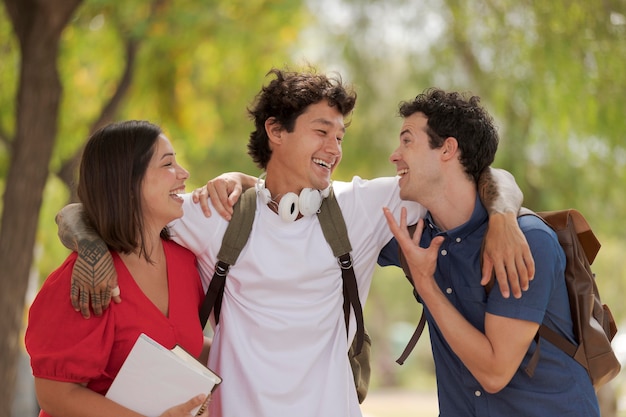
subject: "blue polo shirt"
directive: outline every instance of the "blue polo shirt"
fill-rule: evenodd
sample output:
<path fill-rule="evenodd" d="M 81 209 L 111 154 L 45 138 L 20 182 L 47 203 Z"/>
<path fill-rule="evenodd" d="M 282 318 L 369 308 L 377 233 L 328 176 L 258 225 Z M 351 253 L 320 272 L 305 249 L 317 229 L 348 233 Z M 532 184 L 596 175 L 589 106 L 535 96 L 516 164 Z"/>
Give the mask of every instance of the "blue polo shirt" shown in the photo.
<path fill-rule="evenodd" d="M 480 250 L 488 223 L 488 214 L 477 197 L 474 212 L 468 222 L 454 229 L 443 232 L 436 227 L 431 216 L 427 215 L 421 246 L 427 248 L 434 237 L 443 236 L 445 240 L 440 249 L 435 277 L 439 287 L 457 309 L 473 326 L 484 332 L 485 313 L 543 323 L 567 337 L 573 342 L 573 331 L 566 286 L 564 278 L 565 256 L 554 232 L 535 216 L 522 216 L 518 221 L 531 249 L 536 269 L 535 277 L 521 299 L 503 298 L 496 284 L 488 295 L 481 283 Z M 487 393 L 447 344 L 427 308 L 425 307 L 436 371 L 440 417 L 478 416 L 482 417 L 499 416 L 560 416 L 600 416 L 596 394 L 585 369 L 566 354 L 545 340 L 541 340 L 540 357 L 534 376 L 530 377 L 523 371 L 536 347 L 534 340 L 520 367 L 507 386 L 495 395 Z"/>

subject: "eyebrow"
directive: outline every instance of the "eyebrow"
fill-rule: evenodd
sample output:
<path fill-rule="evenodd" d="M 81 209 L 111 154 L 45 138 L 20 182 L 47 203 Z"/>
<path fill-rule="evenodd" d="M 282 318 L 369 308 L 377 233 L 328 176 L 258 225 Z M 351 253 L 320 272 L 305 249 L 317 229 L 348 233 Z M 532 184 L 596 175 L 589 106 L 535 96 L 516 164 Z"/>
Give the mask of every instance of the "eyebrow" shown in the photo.
<path fill-rule="evenodd" d="M 325 125 L 325 126 L 334 127 L 334 123 L 328 120 L 323 118 L 318 118 L 320 119 L 316 119 L 312 120 L 312 123 L 319 123 Z M 345 125 L 343 125 L 342 127 L 341 125 L 341 129 L 345 134 L 346 129 Z"/>
<path fill-rule="evenodd" d="M 164 153 L 161 157 L 160 159 L 162 160 L 166 158 L 167 157 L 171 156 L 175 156 L 176 154 L 172 152 L 167 152 L 169 153 Z"/>

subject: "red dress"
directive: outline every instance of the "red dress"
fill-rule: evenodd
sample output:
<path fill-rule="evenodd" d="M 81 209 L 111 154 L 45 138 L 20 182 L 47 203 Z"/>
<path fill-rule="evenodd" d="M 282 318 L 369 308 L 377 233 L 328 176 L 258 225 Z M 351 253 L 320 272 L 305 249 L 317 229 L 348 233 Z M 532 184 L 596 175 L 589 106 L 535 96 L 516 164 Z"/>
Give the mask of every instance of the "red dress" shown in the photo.
<path fill-rule="evenodd" d="M 168 318 L 147 297 L 137 285 L 117 253 L 112 253 L 123 300 L 120 304 L 111 303 L 99 318 L 94 315 L 87 319 L 73 309 L 70 300 L 70 278 L 77 254 L 71 253 L 63 264 L 48 277 L 35 299 L 30 309 L 25 339 L 26 348 L 31 358 L 31 366 L 35 377 L 74 383 L 86 383 L 88 388 L 104 396 L 140 333 L 146 334 L 164 346 L 171 349 L 177 344 L 196 357 L 202 352 L 203 336 L 198 313 L 204 294 L 197 269 L 195 256 L 189 251 L 173 242 L 162 240 L 167 262 L 169 301 Z M 48 416 L 43 411 L 40 416 Z"/>

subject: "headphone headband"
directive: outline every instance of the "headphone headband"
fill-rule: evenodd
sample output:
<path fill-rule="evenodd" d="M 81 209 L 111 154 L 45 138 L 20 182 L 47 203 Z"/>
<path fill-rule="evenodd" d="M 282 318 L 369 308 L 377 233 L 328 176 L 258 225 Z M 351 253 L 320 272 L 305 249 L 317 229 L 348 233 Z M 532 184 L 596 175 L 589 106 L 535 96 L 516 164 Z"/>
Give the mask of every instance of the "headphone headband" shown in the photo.
<path fill-rule="evenodd" d="M 330 190 L 330 186 L 323 190 L 319 190 L 311 188 L 304 188 L 299 195 L 293 192 L 289 192 L 282 196 L 278 204 L 278 213 L 284 222 L 291 222 L 297 220 L 299 213 L 306 217 L 316 214 L 320 209 L 323 199 L 329 195 Z M 273 201 L 270 191 L 265 187 L 265 173 L 259 177 L 255 186 L 257 195 L 259 195 L 263 204 L 269 204 Z"/>

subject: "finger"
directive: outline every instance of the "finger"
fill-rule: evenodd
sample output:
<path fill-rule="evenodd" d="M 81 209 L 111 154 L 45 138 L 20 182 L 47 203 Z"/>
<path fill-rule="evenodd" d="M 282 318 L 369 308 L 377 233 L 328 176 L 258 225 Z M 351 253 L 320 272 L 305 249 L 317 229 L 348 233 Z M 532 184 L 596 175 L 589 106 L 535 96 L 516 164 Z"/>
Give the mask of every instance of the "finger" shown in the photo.
<path fill-rule="evenodd" d="M 72 281 L 71 286 L 70 293 L 70 297 L 72 306 L 76 312 L 80 312 L 79 297 L 79 289 L 77 285 L 74 281 Z"/>
<path fill-rule="evenodd" d="M 410 236 L 406 224 L 406 209 L 402 207 L 401 214 L 401 222 L 399 225 L 395 219 L 392 212 L 386 207 L 384 207 L 383 212 L 387 221 L 390 230 L 398 242 L 400 248 L 404 251 L 408 250 L 412 246 L 418 246 L 423 228 L 423 220 L 419 220 L 412 240 Z"/>
<path fill-rule="evenodd" d="M 222 217 L 227 220 L 231 220 L 233 211 L 229 198 L 227 188 L 227 183 L 223 181 L 210 184 L 211 190 L 209 194 L 211 195 L 211 200 L 214 210 Z"/>
<path fill-rule="evenodd" d="M 226 179 L 216 184 L 216 191 L 219 198 L 220 208 L 224 213 L 221 213 L 222 217 L 228 216 L 227 220 L 229 220 L 230 216 L 233 212 L 233 207 L 240 197 L 243 191 L 241 183 L 237 181 L 230 181 Z"/>
<path fill-rule="evenodd" d="M 387 207 L 383 207 L 383 212 L 385 217 L 387 221 L 388 226 L 393 235 L 398 239 L 400 234 L 400 228 L 395 219 L 392 213 Z"/>
<path fill-rule="evenodd" d="M 482 265 L 482 274 L 481 285 L 483 286 L 488 285 L 491 280 L 493 276 L 492 272 L 494 267 L 493 263 L 489 257 L 483 254 Z M 508 298 L 508 284 L 507 287 L 507 294 L 504 298 Z M 502 295 L 504 296 L 504 292 Z"/>
<path fill-rule="evenodd" d="M 511 294 L 516 298 L 520 298 L 522 295 L 522 291 L 520 285 L 520 281 L 517 269 L 514 262 L 509 262 L 509 258 L 507 258 L 506 261 L 507 262 L 504 267 L 505 273 L 504 275 L 496 275 L 500 288 L 501 288 L 508 283 L 508 286 Z"/>
<path fill-rule="evenodd" d="M 104 288 L 103 290 L 94 289 L 98 292 L 92 294 L 92 302 L 91 302 L 94 315 L 98 317 L 102 316 L 103 312 L 105 308 L 103 301 L 106 299 L 110 299 L 110 296 L 108 288 Z"/>
<path fill-rule="evenodd" d="M 402 207 L 401 209 L 400 222 L 400 227 L 402 230 L 406 230 L 407 228 L 407 212 L 405 207 Z"/>
<path fill-rule="evenodd" d="M 193 190 L 191 195 L 192 197 L 192 202 L 196 204 L 199 202 L 199 193 L 201 189 L 202 188 L 197 188 Z"/>
<path fill-rule="evenodd" d="M 206 217 L 210 217 L 212 213 L 211 212 L 208 201 L 209 201 L 209 192 L 208 187 L 207 189 L 208 184 L 203 187 L 194 191 L 195 193 L 197 190 L 197 199 L 200 204 L 201 208 L 203 212 Z"/>
<path fill-rule="evenodd" d="M 419 219 L 414 232 L 413 237 L 413 242 L 417 245 L 419 245 L 424 228 L 424 221 L 423 219 Z"/>
<path fill-rule="evenodd" d="M 204 395 L 197 395 L 185 403 L 182 404 L 181 407 L 184 411 L 190 412 L 199 406 L 202 406 L 205 401 L 208 398 Z"/>
<path fill-rule="evenodd" d="M 198 395 L 183 403 L 177 405 L 166 410 L 161 416 L 162 417 L 190 416 L 192 410 L 202 405 L 206 398 L 206 395 Z"/>
<path fill-rule="evenodd" d="M 211 394 L 208 394 L 210 395 L 206 397 L 201 404 L 200 408 L 198 410 L 195 415 L 198 416 L 208 416 L 209 414 L 208 410 L 208 406 L 211 400 Z"/>
<path fill-rule="evenodd" d="M 445 240 L 446 239 L 442 236 L 438 236 L 434 238 L 433 238 L 430 244 L 429 249 L 434 251 L 438 253 L 441 246 Z"/>
<path fill-rule="evenodd" d="M 231 185 L 227 178 L 223 180 L 215 183 L 215 187 L 216 194 L 211 194 L 215 197 L 216 196 L 221 206 L 226 207 L 230 206 L 229 194 L 231 193 Z M 215 198 L 212 199 L 215 200 Z"/>
<path fill-rule="evenodd" d="M 103 307 L 102 309 L 102 304 L 103 292 L 96 292 L 98 293 L 94 293 L 91 295 L 92 299 L 91 302 L 93 311 L 95 316 L 99 317 L 102 315 Z M 108 291 L 104 291 L 105 294 Z"/>
<path fill-rule="evenodd" d="M 516 266 L 517 274 L 519 277 L 519 284 L 522 291 L 527 291 L 529 287 L 530 276 L 529 276 L 527 267 L 524 261 L 522 256 L 516 259 Z"/>
<path fill-rule="evenodd" d="M 235 186 L 235 187 L 228 197 L 228 207 L 229 207 L 231 212 L 232 212 L 232 208 L 239 199 L 243 191 L 242 187 L 239 184 Z"/>
<path fill-rule="evenodd" d="M 89 319 L 90 317 L 89 298 L 89 292 L 87 291 L 80 291 L 79 289 L 79 307 L 82 315 L 85 319 Z"/>
<path fill-rule="evenodd" d="M 529 248 L 523 252 L 523 261 L 526 267 L 529 281 L 531 281 L 534 279 L 535 271 L 535 266 L 534 259 Z"/>

